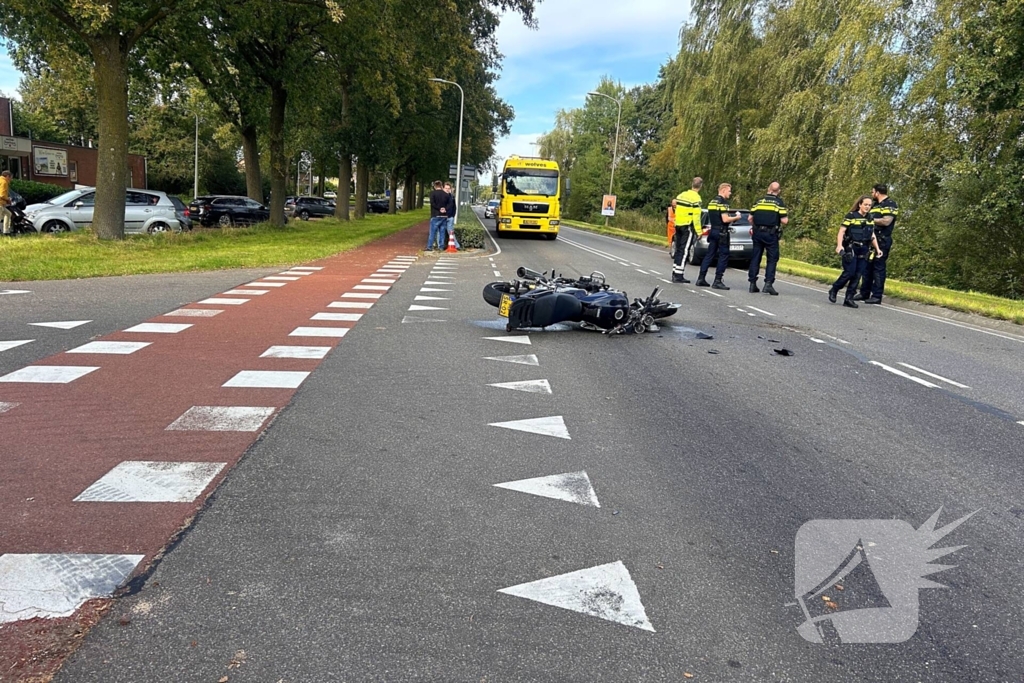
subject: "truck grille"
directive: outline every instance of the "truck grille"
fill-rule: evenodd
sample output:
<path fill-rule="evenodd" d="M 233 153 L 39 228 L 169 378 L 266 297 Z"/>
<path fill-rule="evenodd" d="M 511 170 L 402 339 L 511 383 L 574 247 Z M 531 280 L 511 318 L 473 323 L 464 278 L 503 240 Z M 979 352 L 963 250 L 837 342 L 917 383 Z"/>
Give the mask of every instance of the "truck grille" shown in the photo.
<path fill-rule="evenodd" d="M 536 202 L 513 202 L 513 213 L 538 214 L 546 214 L 549 209 L 549 204 Z"/>

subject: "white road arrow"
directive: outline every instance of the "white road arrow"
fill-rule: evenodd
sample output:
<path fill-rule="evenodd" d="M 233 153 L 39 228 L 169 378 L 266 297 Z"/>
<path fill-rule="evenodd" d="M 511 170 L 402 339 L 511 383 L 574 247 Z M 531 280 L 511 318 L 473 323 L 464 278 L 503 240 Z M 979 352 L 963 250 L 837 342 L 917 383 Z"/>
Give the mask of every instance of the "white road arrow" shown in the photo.
<path fill-rule="evenodd" d="M 488 385 L 493 387 L 521 391 L 532 393 L 538 393 L 553 394 L 548 379 L 539 379 L 541 380 L 519 381 L 500 383 L 493 383 Z"/>
<path fill-rule="evenodd" d="M 486 357 L 483 359 L 490 360 L 535 366 L 539 366 L 539 358 L 535 355 L 532 354 L 528 355 L 509 356 L 499 357 Z"/>
<path fill-rule="evenodd" d="M 571 439 L 562 416 L 546 417 L 496 423 L 491 423 L 488 425 L 513 430 L 566 439 Z"/>
<path fill-rule="evenodd" d="M 527 345 L 532 345 L 531 341 L 528 335 L 516 335 L 518 336 L 492 337 L 486 337 L 483 339 L 498 341 L 520 344 Z"/>

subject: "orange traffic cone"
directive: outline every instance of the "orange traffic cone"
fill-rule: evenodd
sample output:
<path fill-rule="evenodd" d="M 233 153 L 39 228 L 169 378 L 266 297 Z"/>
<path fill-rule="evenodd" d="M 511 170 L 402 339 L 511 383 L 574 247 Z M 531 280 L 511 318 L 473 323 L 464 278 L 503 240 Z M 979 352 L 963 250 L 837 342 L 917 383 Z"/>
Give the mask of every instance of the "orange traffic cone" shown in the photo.
<path fill-rule="evenodd" d="M 455 244 L 454 227 L 449 233 L 448 245 L 445 253 L 457 253 L 457 250 Z"/>

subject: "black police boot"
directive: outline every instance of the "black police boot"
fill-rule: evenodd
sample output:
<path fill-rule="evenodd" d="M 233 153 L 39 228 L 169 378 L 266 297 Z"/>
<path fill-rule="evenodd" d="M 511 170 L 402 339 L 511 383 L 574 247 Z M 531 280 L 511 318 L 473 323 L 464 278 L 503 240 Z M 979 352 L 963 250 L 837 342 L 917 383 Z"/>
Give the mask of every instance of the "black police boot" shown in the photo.
<path fill-rule="evenodd" d="M 757 285 L 756 281 L 752 281 L 749 283 L 748 292 L 751 293 L 756 293 L 760 292 L 760 290 Z"/>
<path fill-rule="evenodd" d="M 858 293 L 851 299 L 854 301 L 862 301 L 866 299 L 868 297 L 860 293 Z"/>
<path fill-rule="evenodd" d="M 688 283 L 689 281 L 685 279 L 682 273 L 673 272 L 671 278 L 673 283 Z"/>
<path fill-rule="evenodd" d="M 843 305 L 845 307 L 853 308 L 855 309 L 860 307 L 854 302 L 853 298 L 845 298 Z"/>
<path fill-rule="evenodd" d="M 865 299 L 862 303 L 869 304 L 881 304 L 881 298 L 877 297 L 870 297 L 872 298 Z"/>
<path fill-rule="evenodd" d="M 772 283 L 765 283 L 763 291 L 765 293 L 773 296 L 777 296 L 778 292 L 774 288 Z"/>
<path fill-rule="evenodd" d="M 721 279 L 715 279 L 711 287 L 718 290 L 730 290 L 730 287 L 726 286 Z"/>
<path fill-rule="evenodd" d="M 698 279 L 696 283 L 696 287 L 709 287 L 712 286 L 708 283 L 702 274 Z"/>
<path fill-rule="evenodd" d="M 828 298 L 831 303 L 835 304 L 837 301 L 837 292 L 834 288 L 830 288 L 828 292 Z"/>

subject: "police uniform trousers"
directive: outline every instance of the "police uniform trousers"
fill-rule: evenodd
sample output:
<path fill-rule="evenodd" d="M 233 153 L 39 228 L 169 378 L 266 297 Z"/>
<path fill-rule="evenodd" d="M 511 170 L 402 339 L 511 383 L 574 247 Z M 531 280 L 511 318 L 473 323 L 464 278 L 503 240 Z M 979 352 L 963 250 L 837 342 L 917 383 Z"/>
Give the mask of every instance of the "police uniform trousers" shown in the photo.
<path fill-rule="evenodd" d="M 767 253 L 767 259 L 764 280 L 766 284 L 772 284 L 775 279 L 777 263 L 780 256 L 779 238 L 778 229 L 773 227 L 755 227 L 752 235 L 753 251 L 748 274 L 748 281 L 755 284 L 759 274 L 762 255 Z"/>
<path fill-rule="evenodd" d="M 681 274 L 684 272 L 685 264 L 689 259 L 692 254 L 693 248 L 697 238 L 697 234 L 692 225 L 676 226 L 675 239 L 675 243 L 673 251 L 673 262 L 674 264 L 673 273 Z"/>
<path fill-rule="evenodd" d="M 704 279 L 716 254 L 718 256 L 715 280 L 721 280 L 725 273 L 728 263 L 730 251 L 730 233 L 728 227 L 711 227 L 708 236 L 708 249 L 700 266 L 700 279 Z"/>
<path fill-rule="evenodd" d="M 867 243 L 859 242 L 852 242 L 846 249 L 842 258 L 843 272 L 831 287 L 832 291 L 837 293 L 842 287 L 846 286 L 845 300 L 852 300 L 856 290 L 858 282 L 864 277 L 867 270 L 869 247 Z"/>
<path fill-rule="evenodd" d="M 884 288 L 887 275 L 887 261 L 889 257 L 893 241 L 891 236 L 887 237 L 878 234 L 877 240 L 883 253 L 882 257 L 875 256 L 867 261 L 865 273 L 860 284 L 860 293 L 864 299 L 875 297 L 880 300 L 884 293 Z"/>

